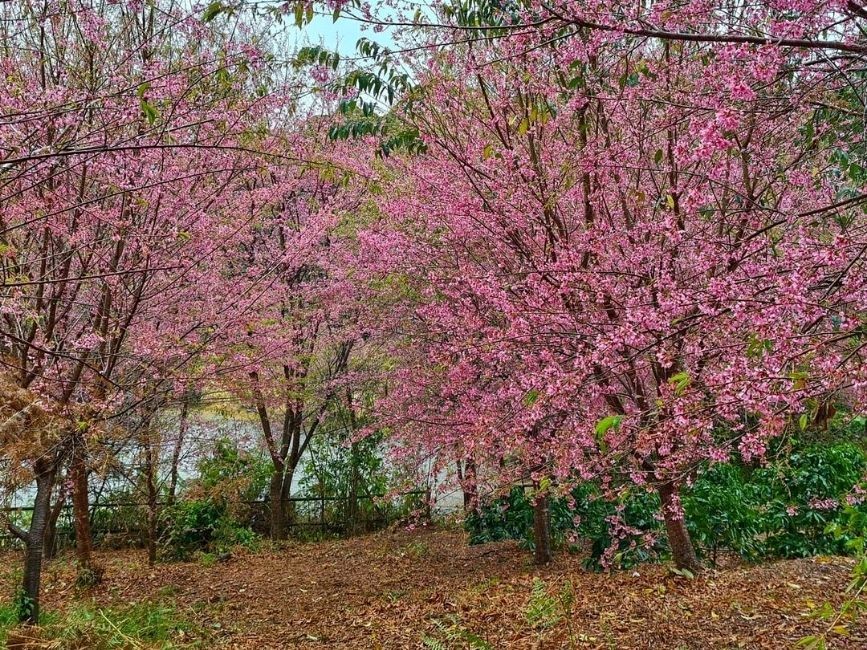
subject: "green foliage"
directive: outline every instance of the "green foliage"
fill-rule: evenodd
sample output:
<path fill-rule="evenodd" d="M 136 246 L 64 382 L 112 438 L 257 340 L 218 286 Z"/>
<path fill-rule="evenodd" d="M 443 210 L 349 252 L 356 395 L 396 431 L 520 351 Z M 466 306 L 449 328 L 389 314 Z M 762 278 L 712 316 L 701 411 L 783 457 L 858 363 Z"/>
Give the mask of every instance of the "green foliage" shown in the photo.
<path fill-rule="evenodd" d="M 145 99 L 143 97 L 140 101 L 142 112 L 145 117 L 150 125 L 153 125 L 159 116 L 159 110 L 152 104 Z"/>
<path fill-rule="evenodd" d="M 523 611 L 524 618 L 529 627 L 535 630 L 540 636 L 540 641 L 545 631 L 559 625 L 564 621 L 569 633 L 569 647 L 577 647 L 573 624 L 576 595 L 575 585 L 570 581 L 566 581 L 560 588 L 558 592 L 553 592 L 542 579 L 536 577 L 533 581 L 530 594 Z"/>
<path fill-rule="evenodd" d="M 467 516 L 465 523 L 465 528 L 469 534 L 469 542 L 474 545 L 511 539 L 516 539 L 532 547 L 532 524 L 533 518 L 532 505 L 522 489 L 517 487 L 512 489 L 507 497 L 502 497 L 489 502 Z M 555 500 L 552 506 L 552 526 L 554 533 L 561 529 L 554 521 L 559 510 L 559 501 Z"/>
<path fill-rule="evenodd" d="M 100 565 L 94 564 L 87 566 L 77 564 L 76 577 L 75 584 L 78 589 L 89 589 L 95 586 L 101 582 L 103 576 L 104 570 Z"/>
<path fill-rule="evenodd" d="M 34 601 L 31 597 L 27 595 L 23 589 L 19 587 L 15 592 L 12 605 L 12 609 L 16 621 L 23 620 L 31 616 L 34 610 Z"/>
<path fill-rule="evenodd" d="M 859 446 L 847 440 L 847 428 L 834 432 L 835 440 L 809 444 L 792 442 L 764 467 L 754 468 L 737 461 L 702 468 L 693 485 L 682 490 L 686 522 L 698 552 L 713 562 L 723 549 L 751 561 L 772 558 L 806 557 L 818 554 L 849 554 L 862 552 L 867 509 L 863 506 L 843 508 L 844 499 L 867 472 L 867 459 Z M 588 482 L 572 490 L 573 508 L 565 498 L 551 500 L 552 535 L 555 546 L 566 547 L 571 540 L 582 539 L 591 545 L 586 565 L 591 568 L 600 568 L 603 558 L 619 569 L 668 556 L 658 495 L 641 490 L 624 490 L 616 502 L 605 498 L 597 485 Z M 514 488 L 508 496 L 488 502 L 466 518 L 465 525 L 472 544 L 515 538 L 532 549 L 532 503 L 522 488 Z M 621 525 L 617 535 L 611 534 L 613 517 Z"/>
<path fill-rule="evenodd" d="M 8 631 L 16 626 L 19 620 L 17 608 L 14 604 L 8 604 L 4 603 L 0 605 L 0 646 L 5 647 L 5 644 Z"/>
<path fill-rule="evenodd" d="M 144 602 L 133 605 L 114 608 L 96 608 L 89 604 L 82 604 L 61 615 L 54 612 L 41 612 L 39 634 L 40 647 L 50 647 L 59 650 L 78 648 L 91 648 L 97 650 L 114 648 L 145 647 L 171 648 L 192 647 L 194 638 L 201 638 L 202 631 L 178 612 L 175 606 L 168 602 Z M 18 604 L 0 605 L 0 644 L 5 644 L 7 637 L 18 625 Z"/>
<path fill-rule="evenodd" d="M 91 525 L 95 544 L 105 547 L 115 548 L 137 545 L 141 543 L 142 535 L 141 531 L 146 530 L 146 509 L 135 504 L 141 497 L 141 492 L 133 486 L 128 488 L 113 490 L 102 498 L 105 502 L 115 504 L 127 504 L 105 508 L 96 506 L 91 515 Z M 66 520 L 61 520 L 57 533 L 70 539 L 74 537 L 74 526 L 72 521 Z"/>
<path fill-rule="evenodd" d="M 440 9 L 445 17 L 460 27 L 474 29 L 474 36 L 481 35 L 488 38 L 496 38 L 501 37 L 508 33 L 509 27 L 521 23 L 522 17 L 520 12 L 521 2 L 507 3 L 496 0 L 460 0 L 451 2 L 443 3 Z"/>
<path fill-rule="evenodd" d="M 850 553 L 846 538 L 835 539 L 828 531 L 830 526 L 846 517 L 840 502 L 859 481 L 867 468 L 865 454 L 856 442 L 863 439 L 863 420 L 858 417 L 841 416 L 834 419 L 826 432 L 808 432 L 810 442 L 783 440 L 765 467 L 753 468 L 737 462 L 716 465 L 704 470 L 691 490 L 684 492 L 684 503 L 690 532 L 698 548 L 714 559 L 718 550 L 727 549 L 747 559 L 804 557 L 819 554 Z"/>
<path fill-rule="evenodd" d="M 229 515 L 226 505 L 211 499 L 181 501 L 162 511 L 160 520 L 161 532 L 159 542 L 162 559 L 184 561 L 188 560 L 197 552 L 224 552 L 236 546 L 254 548 L 258 542 L 258 537 L 249 527 L 241 525 Z"/>
<path fill-rule="evenodd" d="M 129 606 L 113 608 L 96 608 L 89 604 L 82 604 L 61 615 L 53 614 L 42 614 L 37 638 L 32 647 L 48 647 L 60 650 L 87 648 L 95 650 L 106 650 L 114 648 L 159 648 L 164 649 L 194 647 L 200 645 L 194 641 L 203 637 L 203 631 L 180 614 L 173 604 L 165 602 L 144 602 Z M 17 623 L 14 607 L 0 605 L 0 642 L 4 643 L 9 635 L 14 633 Z M 28 630 L 27 636 L 32 637 L 34 633 Z"/>
<path fill-rule="evenodd" d="M 850 505 L 844 511 L 841 521 L 834 522 L 827 527 L 826 532 L 833 535 L 838 541 L 844 541 L 846 547 L 858 555 L 858 560 L 852 571 L 852 579 L 846 590 L 847 599 L 837 608 L 827 602 L 812 612 L 813 617 L 826 622 L 827 626 L 822 633 L 804 637 L 797 643 L 796 647 L 818 650 L 822 650 L 827 647 L 827 638 L 832 635 L 849 637 L 848 624 L 857 620 L 867 608 L 867 602 L 863 597 L 867 584 L 867 526 L 867 511 Z M 866 487 L 861 484 L 860 489 Z"/>
<path fill-rule="evenodd" d="M 225 514 L 225 510 L 218 504 L 210 500 L 190 500 L 179 502 L 161 511 L 160 524 L 162 532 L 159 540 L 162 558 L 173 560 L 187 560 L 198 550 L 210 548 L 221 519 Z"/>
<path fill-rule="evenodd" d="M 421 559 L 428 556 L 430 553 L 430 548 L 428 544 L 419 541 L 415 541 L 406 545 L 401 553 L 415 559 Z"/>
<path fill-rule="evenodd" d="M 753 499 L 754 488 L 748 482 L 748 474 L 743 467 L 732 463 L 714 465 L 707 469 L 693 487 L 684 496 L 683 502 L 687 515 L 688 528 L 694 543 L 715 562 L 719 550 L 725 549 L 733 551 L 745 559 L 752 560 L 758 559 L 763 553 L 760 537 L 763 528 L 760 513 Z"/>
<path fill-rule="evenodd" d="M 433 650 L 448 650 L 448 647 L 445 642 L 433 637 L 426 635 L 422 636 L 422 643 L 424 647 Z"/>
<path fill-rule="evenodd" d="M 844 511 L 842 520 L 828 526 L 827 532 L 833 535 L 836 539 L 845 543 L 846 547 L 856 553 L 859 559 L 853 569 L 853 578 L 846 591 L 859 596 L 867 587 L 867 512 L 862 508 L 850 505 Z M 862 606 L 867 606 L 867 603 L 862 603 Z"/>
<path fill-rule="evenodd" d="M 350 420 L 349 413 L 335 406 L 327 423 L 329 434 L 319 436 L 312 441 L 303 469 L 300 484 L 300 495 L 314 500 L 299 505 L 297 514 L 299 518 L 318 522 L 320 518 L 326 522 L 325 533 L 338 534 L 374 528 L 379 521 L 393 520 L 408 514 L 413 504 L 405 500 L 390 500 L 378 498 L 388 492 L 390 475 L 383 462 L 381 449 L 382 439 L 380 435 L 372 435 L 353 442 L 350 437 L 354 429 L 350 426 L 340 426 L 344 419 Z M 355 427 L 362 425 L 356 421 Z"/>
<path fill-rule="evenodd" d="M 587 483 L 574 488 L 572 495 L 576 507 L 570 508 L 567 498 L 551 499 L 550 506 L 552 541 L 555 547 L 568 547 L 573 539 L 580 538 L 591 542 L 591 554 L 587 561 L 588 568 L 599 568 L 602 556 L 613 544 L 608 518 L 618 513 L 628 526 L 644 531 L 657 529 L 660 523 L 655 518 L 658 511 L 658 499 L 656 495 L 643 492 L 625 496 L 620 504 L 605 500 L 595 484 Z M 531 500 L 522 488 L 514 488 L 508 496 L 486 504 L 466 518 L 465 525 L 471 545 L 509 539 L 517 540 L 526 548 L 533 550 L 533 508 Z M 656 558 L 662 547 L 642 544 L 631 535 L 618 540 L 613 559 L 617 566 L 623 568 Z"/>
<path fill-rule="evenodd" d="M 524 611 L 525 619 L 530 626 L 537 629 L 547 629 L 555 626 L 562 618 L 560 611 L 561 607 L 560 599 L 549 594 L 544 581 L 537 577 L 533 581 L 531 593 Z"/>
<path fill-rule="evenodd" d="M 386 101 L 389 105 L 393 104 L 400 93 L 409 91 L 412 87 L 408 74 L 400 72 L 395 68 L 393 68 L 388 60 L 383 59 L 377 71 L 372 71 L 356 69 L 350 72 L 343 78 L 340 88 L 343 94 L 349 94 L 354 90 L 372 97 L 374 101 Z"/>
<path fill-rule="evenodd" d="M 8 604 L 4 603 L 0 605 L 0 630 L 4 630 L 15 625 L 18 620 L 18 609 L 16 604 Z"/>
<path fill-rule="evenodd" d="M 207 6 L 203 12 L 202 17 L 203 22 L 211 22 L 220 15 L 231 11 L 231 8 L 218 0 L 213 2 L 212 2 Z"/>
<path fill-rule="evenodd" d="M 217 442 L 213 452 L 198 464 L 198 475 L 196 482 L 198 487 L 211 494 L 216 493 L 219 498 L 227 500 L 242 501 L 253 500 L 260 497 L 265 492 L 271 473 L 270 461 L 262 456 L 245 452 L 232 440 L 225 438 Z"/>
<path fill-rule="evenodd" d="M 379 436 L 370 436 L 350 444 L 343 435 L 329 437 L 324 436 L 314 440 L 311 445 L 311 452 L 305 463 L 303 477 L 300 482 L 303 494 L 311 496 L 347 497 L 352 490 L 364 495 L 376 495 L 385 493 L 388 483 L 388 475 L 385 469 L 379 447 L 381 440 Z"/>
<path fill-rule="evenodd" d="M 29 609 L 29 605 L 26 601 L 23 593 L 20 589 L 15 591 L 12 602 L 6 603 L 0 603 L 0 647 L 6 647 L 6 641 L 8 634 L 18 626 L 21 619 L 21 614 L 27 612 L 21 608 Z M 54 612 L 43 610 L 40 611 L 40 624 L 44 626 L 50 626 L 56 624 L 58 620 L 58 615 Z"/>
<path fill-rule="evenodd" d="M 806 650 L 825 650 L 827 647 L 824 637 L 816 635 L 811 635 L 801 639 L 797 642 L 796 647 L 805 649 Z"/>
<path fill-rule="evenodd" d="M 433 621 L 437 631 L 436 636 L 426 635 L 422 637 L 422 646 L 432 650 L 449 649 L 458 647 L 470 650 L 492 650 L 493 646 L 482 637 L 466 628 L 456 616 L 451 615 L 442 620 Z"/>
<path fill-rule="evenodd" d="M 750 481 L 753 491 L 752 502 L 761 515 L 762 532 L 766 535 L 763 555 L 767 557 L 804 557 L 817 554 L 847 553 L 846 539 L 837 539 L 825 530 L 844 515 L 839 501 L 858 483 L 867 468 L 864 454 L 855 444 L 844 442 L 827 445 L 814 445 L 795 450 L 789 457 L 756 471 Z M 815 507 L 825 502 L 829 507 Z"/>
<path fill-rule="evenodd" d="M 341 96 L 349 97 L 339 103 L 339 111 L 344 119 L 333 124 L 329 130 L 329 138 L 333 140 L 344 140 L 376 135 L 379 139 L 377 156 L 386 157 L 398 151 L 413 155 L 424 153 L 427 149 L 416 127 L 399 117 L 398 104 L 403 112 L 411 110 L 415 88 L 408 74 L 400 70 L 395 64 L 390 50 L 366 38 L 360 38 L 356 47 L 359 54 L 367 63 L 367 67 L 350 70 L 333 84 L 332 91 Z M 336 69 L 340 61 L 335 56 L 316 48 L 305 48 L 299 57 L 301 64 L 317 63 Z"/>
<path fill-rule="evenodd" d="M 338 68 L 340 61 L 339 53 L 331 51 L 321 46 L 307 46 L 299 49 L 292 64 L 296 68 L 312 65 L 317 65 L 334 69 Z"/>
<path fill-rule="evenodd" d="M 628 568 L 643 562 L 654 561 L 667 556 L 667 548 L 664 536 L 660 535 L 662 525 L 658 517 L 660 506 L 658 495 L 644 490 L 624 492 L 616 504 L 606 500 L 594 484 L 575 491 L 576 511 L 581 520 L 575 531 L 580 538 L 592 540 L 591 554 L 585 561 L 585 567 L 596 570 L 601 569 L 606 552 L 610 554 L 610 561 L 615 568 Z M 614 537 L 609 523 L 615 515 L 630 530 Z M 655 533 L 651 542 L 643 538 L 646 532 Z"/>
<path fill-rule="evenodd" d="M 199 564 L 206 568 L 214 566 L 217 562 L 218 556 L 213 553 L 201 552 L 197 555 L 197 560 Z"/>
<path fill-rule="evenodd" d="M 600 450 L 604 453 L 607 452 L 607 446 L 605 442 L 605 434 L 611 429 L 618 429 L 622 421 L 623 417 L 622 415 L 612 415 L 604 418 L 597 423 L 595 427 L 595 432 L 596 438 L 600 446 Z"/>
<path fill-rule="evenodd" d="M 81 606 L 70 611 L 63 620 L 55 640 L 60 642 L 60 647 L 72 647 L 109 648 L 129 647 L 131 640 L 140 644 L 156 645 L 163 648 L 179 647 L 175 643 L 195 634 L 195 627 L 180 616 L 174 606 L 164 603 L 151 603 L 145 602 L 122 608 L 95 609 L 87 606 Z"/>
<path fill-rule="evenodd" d="M 395 152 L 400 151 L 410 154 L 423 154 L 426 150 L 426 146 L 420 138 L 418 130 L 414 127 L 406 126 L 387 116 L 379 116 L 374 114 L 374 104 L 352 100 L 341 104 L 341 111 L 349 117 L 342 122 L 333 124 L 329 130 L 329 138 L 333 140 L 348 140 L 370 135 L 379 136 L 380 140 L 377 156 L 382 157 L 387 157 Z"/>
<path fill-rule="evenodd" d="M 184 499 L 164 509 L 160 514 L 160 548 L 162 558 L 170 560 L 188 560 L 197 552 L 224 552 L 236 546 L 255 547 L 259 539 L 249 526 L 241 523 L 250 519 L 246 504 L 260 496 L 264 491 L 270 475 L 270 468 L 267 459 L 241 451 L 235 443 L 226 439 L 218 442 L 212 454 L 199 463 L 197 477 Z"/>

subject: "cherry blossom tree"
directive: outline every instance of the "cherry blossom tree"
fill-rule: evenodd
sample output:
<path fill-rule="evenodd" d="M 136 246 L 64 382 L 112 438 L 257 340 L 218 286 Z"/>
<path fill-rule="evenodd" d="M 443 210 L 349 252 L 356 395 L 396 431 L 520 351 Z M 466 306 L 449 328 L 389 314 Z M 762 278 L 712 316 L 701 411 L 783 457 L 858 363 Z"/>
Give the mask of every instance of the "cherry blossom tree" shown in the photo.
<path fill-rule="evenodd" d="M 385 221 L 369 234 L 384 275 L 399 273 L 416 278 L 425 303 L 414 309 L 411 352 L 390 400 L 406 435 L 423 449 L 463 449 L 485 459 L 497 478 L 529 477 L 543 491 L 596 477 L 610 488 L 638 484 L 658 491 L 672 552 L 679 568 L 699 568 L 679 507 L 679 492 L 701 460 L 724 460 L 734 447 L 747 459 L 762 458 L 769 438 L 818 418 L 835 399 L 863 405 L 865 381 L 863 360 L 865 223 L 860 118 L 843 117 L 860 100 L 858 28 L 863 17 L 850 9 L 841 23 L 836 3 L 771 3 L 743 13 L 695 2 L 676 12 L 654 4 L 652 30 L 642 16 L 588 3 L 587 13 L 542 5 L 532 30 L 503 29 L 433 53 L 420 66 L 410 117 L 419 129 L 428 154 L 394 161 L 390 187 L 380 201 Z M 492 13 L 501 23 L 533 24 L 533 13 Z M 833 24 L 834 43 L 819 42 L 824 27 Z"/>
<path fill-rule="evenodd" d="M 235 242 L 233 255 L 225 260 L 224 282 L 237 298 L 237 317 L 224 328 L 213 365 L 220 384 L 256 414 L 263 444 L 274 466 L 269 489 L 271 539 L 284 539 L 288 532 L 288 505 L 293 478 L 303 456 L 331 406 L 346 391 L 340 390 L 358 341 L 356 310 L 350 275 L 353 265 L 351 213 L 363 195 L 349 170 L 336 166 L 332 161 L 340 158 L 333 145 L 326 148 L 326 120 L 312 119 L 291 145 L 293 151 L 302 152 L 313 162 L 307 166 L 273 170 L 248 188 L 250 198 L 259 205 L 254 221 Z"/>
<path fill-rule="evenodd" d="M 190 365 L 211 343 L 219 324 L 232 320 L 233 300 L 221 294 L 219 255 L 250 222 L 248 187 L 271 160 L 295 161 L 270 134 L 295 99 L 243 21 L 228 28 L 206 24 L 175 3 L 95 3 L 84 0 L 75 3 L 3 6 L 2 68 L 4 89 L 0 96 L 0 171 L 2 307 L 0 350 L 8 378 L 66 423 L 62 433 L 49 439 L 34 432 L 11 449 L 10 463 L 32 468 L 38 487 L 30 532 L 14 531 L 28 547 L 24 581 L 29 619 L 37 620 L 42 536 L 52 485 L 62 462 L 69 460 L 81 570 L 92 573 L 88 517 L 88 462 L 117 427 L 112 422 L 157 391 L 188 386 Z"/>

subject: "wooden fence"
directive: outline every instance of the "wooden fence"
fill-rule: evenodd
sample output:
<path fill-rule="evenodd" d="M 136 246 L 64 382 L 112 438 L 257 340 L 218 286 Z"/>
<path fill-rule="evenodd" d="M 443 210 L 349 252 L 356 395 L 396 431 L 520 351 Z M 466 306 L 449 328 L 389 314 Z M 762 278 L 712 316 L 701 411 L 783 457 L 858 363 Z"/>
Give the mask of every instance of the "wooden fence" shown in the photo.
<path fill-rule="evenodd" d="M 413 491 L 396 495 L 405 502 L 403 507 L 396 506 L 390 498 L 383 495 L 363 495 L 356 497 L 354 506 L 350 497 L 292 497 L 287 500 L 287 511 L 291 513 L 287 526 L 292 537 L 337 536 L 383 528 L 405 516 L 407 503 L 414 501 L 420 504 L 425 503 L 425 491 Z M 104 548 L 144 547 L 147 534 L 147 504 L 130 502 L 109 503 L 92 504 L 90 515 L 92 535 L 96 546 Z M 239 519 L 238 524 L 249 526 L 258 533 L 267 534 L 269 502 L 265 500 L 239 502 L 244 513 Z M 65 505 L 59 514 L 54 541 L 54 551 L 73 547 L 75 542 L 73 515 L 71 505 Z M 0 508 L 0 521 L 8 520 L 26 528 L 33 508 L 22 506 Z M 21 542 L 3 528 L 0 532 L 0 550 L 20 548 Z M 170 504 L 158 503 L 158 509 L 162 512 Z M 367 507 L 357 507 L 365 502 Z"/>

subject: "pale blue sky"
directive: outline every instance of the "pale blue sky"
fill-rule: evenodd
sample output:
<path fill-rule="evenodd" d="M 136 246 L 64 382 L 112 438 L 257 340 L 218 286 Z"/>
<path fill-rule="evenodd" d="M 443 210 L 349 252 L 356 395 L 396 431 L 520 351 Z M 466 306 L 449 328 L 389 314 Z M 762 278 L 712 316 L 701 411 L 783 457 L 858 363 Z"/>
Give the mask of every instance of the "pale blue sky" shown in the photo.
<path fill-rule="evenodd" d="M 378 33 L 359 22 L 342 16 L 335 23 L 331 16 L 318 15 L 313 18 L 312 23 L 301 30 L 300 43 L 307 41 L 310 45 L 320 44 L 329 49 L 335 50 L 343 57 L 351 57 L 356 54 L 355 45 L 362 36 L 386 47 L 394 47 L 394 42 L 387 29 Z"/>

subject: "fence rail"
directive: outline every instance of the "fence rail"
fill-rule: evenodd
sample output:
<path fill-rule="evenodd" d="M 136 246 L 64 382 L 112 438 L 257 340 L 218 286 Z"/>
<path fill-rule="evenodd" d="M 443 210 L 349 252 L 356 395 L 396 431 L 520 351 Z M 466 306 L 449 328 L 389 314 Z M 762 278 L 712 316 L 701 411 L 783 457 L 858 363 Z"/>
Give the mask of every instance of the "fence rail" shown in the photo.
<path fill-rule="evenodd" d="M 423 501 L 426 495 L 425 491 L 412 491 L 393 495 L 359 495 L 354 499 L 356 507 L 351 509 L 353 498 L 340 496 L 304 497 L 290 497 L 284 501 L 292 515 L 286 523 L 291 536 L 304 536 L 305 531 L 317 531 L 324 535 L 375 530 L 389 525 L 400 518 L 402 512 L 391 503 L 377 504 L 377 500 L 388 500 L 394 497 Z M 119 501 L 93 504 L 90 510 L 91 529 L 95 546 L 105 548 L 140 547 L 146 543 L 147 534 L 146 518 L 149 506 L 145 503 Z M 234 506 L 244 506 L 247 515 L 239 519 L 240 524 L 249 526 L 258 533 L 266 533 L 270 501 L 266 499 L 233 502 Z M 73 514 L 71 503 L 61 507 L 56 524 L 52 552 L 73 547 L 75 542 Z M 0 519 L 26 526 L 33 506 L 9 506 L 0 508 Z M 21 542 L 7 531 L 4 524 L 0 532 L 0 550 L 20 548 Z M 157 502 L 158 511 L 163 511 L 172 503 L 165 501 Z M 360 514 L 352 518 L 347 514 L 354 511 Z M 356 506 L 363 503 L 370 503 L 365 509 Z"/>

